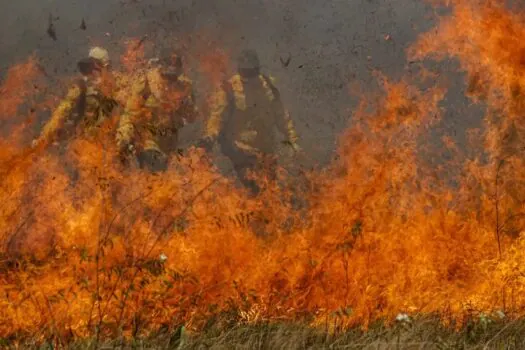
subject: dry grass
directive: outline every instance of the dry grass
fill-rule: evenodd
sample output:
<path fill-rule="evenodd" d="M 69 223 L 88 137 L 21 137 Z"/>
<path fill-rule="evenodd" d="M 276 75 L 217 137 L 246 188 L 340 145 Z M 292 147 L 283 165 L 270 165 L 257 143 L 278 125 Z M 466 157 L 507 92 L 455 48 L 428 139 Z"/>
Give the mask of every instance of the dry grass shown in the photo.
<path fill-rule="evenodd" d="M 124 344 L 119 340 L 112 341 L 97 345 L 94 341 L 87 339 L 70 345 L 68 349 L 248 349 L 525 349 L 525 320 L 509 321 L 471 322 L 458 332 L 441 326 L 437 318 L 422 318 L 412 322 L 397 323 L 389 327 L 382 323 L 375 324 L 366 332 L 356 329 L 352 329 L 336 334 L 329 334 L 323 330 L 311 328 L 304 325 L 287 323 L 275 324 L 240 325 L 225 329 L 211 327 L 200 334 L 189 334 L 178 328 L 175 332 L 161 331 L 148 338 L 128 340 Z M 4 340 L 0 344 L 1 348 L 24 348 L 55 349 L 52 345 L 27 342 L 23 345 L 16 346 L 14 341 L 10 343 Z"/>

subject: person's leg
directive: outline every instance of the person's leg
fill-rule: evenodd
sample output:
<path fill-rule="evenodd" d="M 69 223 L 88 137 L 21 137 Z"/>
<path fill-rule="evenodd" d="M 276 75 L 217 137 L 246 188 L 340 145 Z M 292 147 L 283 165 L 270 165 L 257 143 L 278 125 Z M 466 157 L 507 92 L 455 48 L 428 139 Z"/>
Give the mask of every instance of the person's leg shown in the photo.
<path fill-rule="evenodd" d="M 156 150 L 152 149 L 147 149 L 139 154 L 138 158 L 141 168 L 146 169 L 154 173 L 159 172 L 166 171 L 168 164 L 168 159 L 166 155 Z"/>
<path fill-rule="evenodd" d="M 255 180 L 254 181 L 251 177 L 252 172 L 256 169 L 257 160 L 247 157 L 240 159 L 237 156 L 235 159 L 231 159 L 233 164 L 234 170 L 235 170 L 240 181 L 246 189 L 247 188 L 253 195 L 257 195 L 259 193 L 260 189 Z"/>
<path fill-rule="evenodd" d="M 258 171 L 259 171 L 265 174 L 270 181 L 276 181 L 277 179 L 277 171 L 278 165 L 277 160 L 275 156 L 268 154 L 264 154 L 266 155 L 262 155 L 261 160 L 258 164 Z"/>

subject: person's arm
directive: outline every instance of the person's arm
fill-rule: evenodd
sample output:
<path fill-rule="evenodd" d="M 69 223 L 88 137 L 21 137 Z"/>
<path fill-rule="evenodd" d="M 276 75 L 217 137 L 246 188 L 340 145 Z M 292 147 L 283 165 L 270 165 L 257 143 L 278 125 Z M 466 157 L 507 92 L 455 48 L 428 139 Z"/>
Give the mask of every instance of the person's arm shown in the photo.
<path fill-rule="evenodd" d="M 137 120 L 144 109 L 145 101 L 148 91 L 148 84 L 146 75 L 139 76 L 131 89 L 131 94 L 126 104 L 124 112 L 120 117 L 116 135 L 116 141 L 120 150 L 123 151 L 130 145 L 134 137 L 135 131 L 133 122 Z"/>
<path fill-rule="evenodd" d="M 184 123 L 192 123 L 196 121 L 199 112 L 197 107 L 193 85 L 192 81 L 186 77 L 182 77 L 182 82 L 184 86 L 185 95 L 182 104 L 182 109 L 181 114 L 184 120 Z"/>
<path fill-rule="evenodd" d="M 227 93 L 222 85 L 213 93 L 211 97 L 209 102 L 210 108 L 210 115 L 206 123 L 204 134 L 204 137 L 208 139 L 215 139 L 219 134 L 222 124 L 222 118 L 227 105 Z"/>
<path fill-rule="evenodd" d="M 44 126 L 41 133 L 40 137 L 36 141 L 37 144 L 51 142 L 56 135 L 59 129 L 62 128 L 67 117 L 71 114 L 82 94 L 82 87 L 78 84 L 74 84 L 68 91 L 66 96 L 59 104 L 55 110 L 54 110 L 50 119 Z"/>
<path fill-rule="evenodd" d="M 210 114 L 204 126 L 203 136 L 196 146 L 203 148 L 207 151 L 211 152 L 222 128 L 223 115 L 228 103 L 227 97 L 227 93 L 224 88 L 224 86 L 220 86 L 214 91 L 208 101 Z"/>
<path fill-rule="evenodd" d="M 287 111 L 279 100 L 281 107 L 280 119 L 277 124 L 279 129 L 282 134 L 286 136 L 286 141 L 290 143 L 290 144 L 294 149 L 298 149 L 299 147 L 297 143 L 298 141 L 298 137 L 294 125 L 293 121 L 289 114 L 288 109 Z"/>
<path fill-rule="evenodd" d="M 281 99 L 280 93 L 273 83 L 272 78 L 268 77 L 265 77 L 267 83 L 273 94 L 272 98 L 272 102 L 276 113 L 275 114 L 277 119 L 276 121 L 276 126 L 279 132 L 283 134 L 286 138 L 286 142 L 290 144 L 296 151 L 300 149 L 297 143 L 298 139 L 297 135 L 292 118 L 290 116 L 289 111 L 285 107 Z"/>

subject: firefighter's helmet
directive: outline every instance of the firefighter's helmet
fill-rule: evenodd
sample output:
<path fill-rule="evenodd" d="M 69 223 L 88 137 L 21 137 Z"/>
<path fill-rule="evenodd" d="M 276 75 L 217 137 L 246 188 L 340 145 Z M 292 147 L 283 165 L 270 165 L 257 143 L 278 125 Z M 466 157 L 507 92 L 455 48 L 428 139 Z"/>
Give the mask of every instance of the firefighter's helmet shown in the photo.
<path fill-rule="evenodd" d="M 260 68 L 260 63 L 258 55 L 256 51 L 251 49 L 247 49 L 242 51 L 238 58 L 238 68 L 241 70 L 247 69 L 251 70 Z"/>
<path fill-rule="evenodd" d="M 89 52 L 89 57 L 93 59 L 98 60 L 102 65 L 106 67 L 109 66 L 110 62 L 109 54 L 107 50 L 101 47 L 96 46 L 98 47 L 92 47 Z"/>

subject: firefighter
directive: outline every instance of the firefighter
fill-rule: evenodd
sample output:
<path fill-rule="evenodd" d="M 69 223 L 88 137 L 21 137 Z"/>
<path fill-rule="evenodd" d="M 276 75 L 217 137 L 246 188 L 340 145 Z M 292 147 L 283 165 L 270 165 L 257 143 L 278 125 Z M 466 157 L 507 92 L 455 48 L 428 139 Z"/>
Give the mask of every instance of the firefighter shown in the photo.
<path fill-rule="evenodd" d="M 33 147 L 69 138 L 80 133 L 93 135 L 94 131 L 111 115 L 117 103 L 112 97 L 113 84 L 111 82 L 110 62 L 107 50 L 99 47 L 95 47 L 90 50 L 88 57 L 79 61 L 77 66 L 81 76 L 69 89 L 65 97 L 54 111 L 49 121 L 43 128 L 39 137 L 33 141 Z"/>
<path fill-rule="evenodd" d="M 181 56 L 171 51 L 163 51 L 159 57 L 151 60 L 146 70 L 138 76 L 132 87 L 131 96 L 126 105 L 125 110 L 119 121 L 116 138 L 121 155 L 125 158 L 135 155 L 141 167 L 154 172 L 166 170 L 169 157 L 177 151 L 179 130 L 186 124 L 195 121 L 198 112 L 196 107 L 192 83 L 183 73 L 183 68 Z"/>
<path fill-rule="evenodd" d="M 281 100 L 279 92 L 275 86 L 272 78 L 261 73 L 258 55 L 254 50 L 244 50 L 238 58 L 238 72 L 227 81 L 223 85 L 214 95 L 211 105 L 211 112 L 207 123 L 204 137 L 200 142 L 200 146 L 210 151 L 215 142 L 219 143 L 222 153 L 231 160 L 234 169 L 243 185 L 256 194 L 260 191 L 256 183 L 249 178 L 249 172 L 256 170 L 260 170 L 264 167 L 268 170 L 271 178 L 275 178 L 276 162 L 275 158 L 276 148 L 276 143 L 273 131 L 276 127 L 286 138 L 285 142 L 295 151 L 300 151 L 295 130 L 291 119 Z"/>

